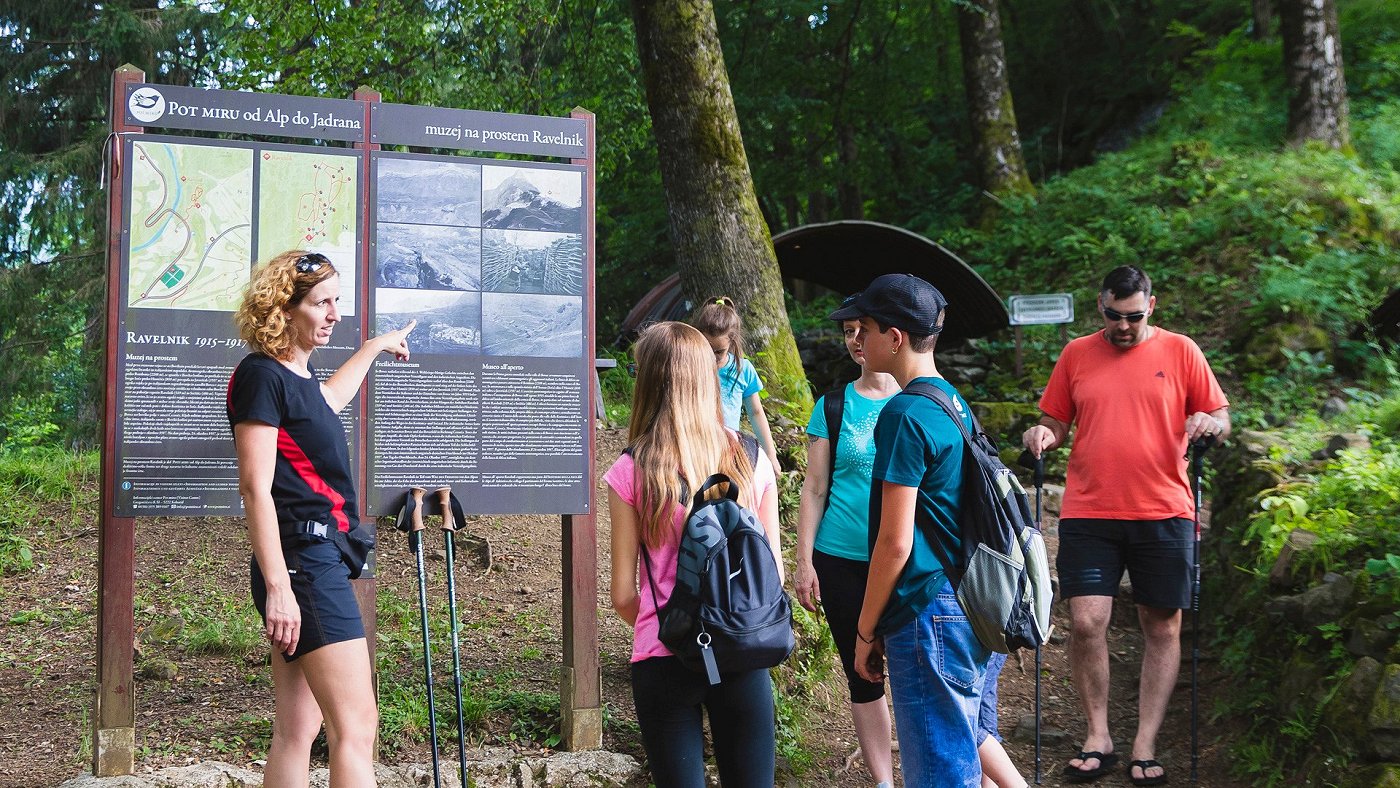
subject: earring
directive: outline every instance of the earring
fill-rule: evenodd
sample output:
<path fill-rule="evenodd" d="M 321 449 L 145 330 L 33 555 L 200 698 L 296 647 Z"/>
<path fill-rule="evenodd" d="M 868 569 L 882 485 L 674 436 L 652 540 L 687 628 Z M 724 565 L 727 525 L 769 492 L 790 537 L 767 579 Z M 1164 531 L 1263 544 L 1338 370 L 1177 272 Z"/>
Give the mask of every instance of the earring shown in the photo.
<path fill-rule="evenodd" d="M 898 353 L 898 348 L 896 347 L 892 347 L 891 350 L 892 355 L 894 355 Z"/>

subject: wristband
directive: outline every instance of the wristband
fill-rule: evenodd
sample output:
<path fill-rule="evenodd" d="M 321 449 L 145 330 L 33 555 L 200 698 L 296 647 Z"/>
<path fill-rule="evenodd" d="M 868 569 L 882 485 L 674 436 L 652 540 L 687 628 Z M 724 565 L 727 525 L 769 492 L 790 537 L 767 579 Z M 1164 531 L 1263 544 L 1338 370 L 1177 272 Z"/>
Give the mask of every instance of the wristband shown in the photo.
<path fill-rule="evenodd" d="M 860 633 L 858 628 L 856 633 L 859 640 L 867 644 L 873 644 L 875 641 L 875 637 L 866 638 L 865 636 Z"/>

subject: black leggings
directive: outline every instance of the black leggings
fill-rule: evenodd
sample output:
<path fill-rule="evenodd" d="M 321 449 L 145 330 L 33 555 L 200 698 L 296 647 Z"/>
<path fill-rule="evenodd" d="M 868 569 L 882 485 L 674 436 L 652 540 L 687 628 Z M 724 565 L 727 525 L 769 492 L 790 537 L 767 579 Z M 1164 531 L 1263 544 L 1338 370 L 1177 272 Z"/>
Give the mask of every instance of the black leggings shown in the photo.
<path fill-rule="evenodd" d="M 703 674 L 685 668 L 676 657 L 653 657 L 630 665 L 637 718 L 654 784 L 659 788 L 705 788 L 702 706 L 708 714 L 721 785 L 727 788 L 772 788 L 775 781 L 775 717 L 771 682 L 768 669 L 722 674 L 722 682 L 711 687 Z"/>
<path fill-rule="evenodd" d="M 856 672 L 854 663 L 856 633 L 864 598 L 869 563 L 833 556 L 814 549 L 812 563 L 818 579 L 823 609 L 846 675 L 851 702 L 856 704 L 869 703 L 885 696 L 884 682 L 869 682 Z"/>

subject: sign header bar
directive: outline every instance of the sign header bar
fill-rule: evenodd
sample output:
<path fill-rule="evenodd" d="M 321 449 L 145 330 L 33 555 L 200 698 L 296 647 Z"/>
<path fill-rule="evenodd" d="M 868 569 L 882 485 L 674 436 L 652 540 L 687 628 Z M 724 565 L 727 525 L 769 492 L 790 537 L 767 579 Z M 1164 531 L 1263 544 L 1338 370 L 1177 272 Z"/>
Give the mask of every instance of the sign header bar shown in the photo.
<path fill-rule="evenodd" d="M 586 120 L 565 117 L 540 116 L 386 103 L 371 103 L 371 142 L 383 145 L 401 145 L 534 155 L 576 159 L 588 156 L 585 144 Z"/>
<path fill-rule="evenodd" d="M 364 141 L 364 105 L 362 101 L 196 88 L 150 83 L 130 83 L 125 86 L 124 107 L 125 123 L 134 126 L 238 133 L 360 142 Z"/>

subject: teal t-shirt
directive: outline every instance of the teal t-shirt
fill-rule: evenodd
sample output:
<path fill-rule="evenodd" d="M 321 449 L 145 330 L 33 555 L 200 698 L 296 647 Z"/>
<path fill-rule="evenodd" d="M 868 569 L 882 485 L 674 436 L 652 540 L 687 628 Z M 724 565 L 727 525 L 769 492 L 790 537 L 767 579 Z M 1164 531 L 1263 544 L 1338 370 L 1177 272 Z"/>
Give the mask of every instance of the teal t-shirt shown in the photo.
<path fill-rule="evenodd" d="M 872 471 L 869 529 L 869 547 L 873 550 L 879 530 L 882 499 L 880 481 L 918 488 L 914 517 L 912 551 L 876 627 L 877 635 L 893 631 L 915 617 L 932 599 L 946 579 L 940 555 L 944 554 L 929 543 L 929 537 L 940 539 L 952 555 L 959 554 L 962 475 L 965 445 L 959 428 L 935 402 L 918 395 L 904 394 L 895 396 L 881 411 L 875 430 L 876 451 Z M 960 411 L 966 428 L 973 429 L 970 408 L 951 384 L 939 377 L 923 377 L 915 380 L 930 383 L 947 393 Z"/>
<path fill-rule="evenodd" d="M 880 411 L 893 398 L 871 399 L 858 394 L 854 383 L 847 383 L 844 393 L 835 466 L 828 493 L 828 506 L 819 525 L 814 544 L 816 549 L 829 555 L 863 562 L 869 560 L 869 524 L 871 477 L 875 453 L 874 430 Z M 824 396 L 817 401 L 806 429 L 811 437 L 829 439 L 831 435 L 826 419 Z"/>
<path fill-rule="evenodd" d="M 760 392 L 764 387 L 753 365 L 746 359 L 742 359 L 740 364 L 736 367 L 734 355 L 730 354 L 725 364 L 718 369 L 721 402 L 725 427 L 734 430 L 739 430 L 743 401 L 752 395 Z"/>

